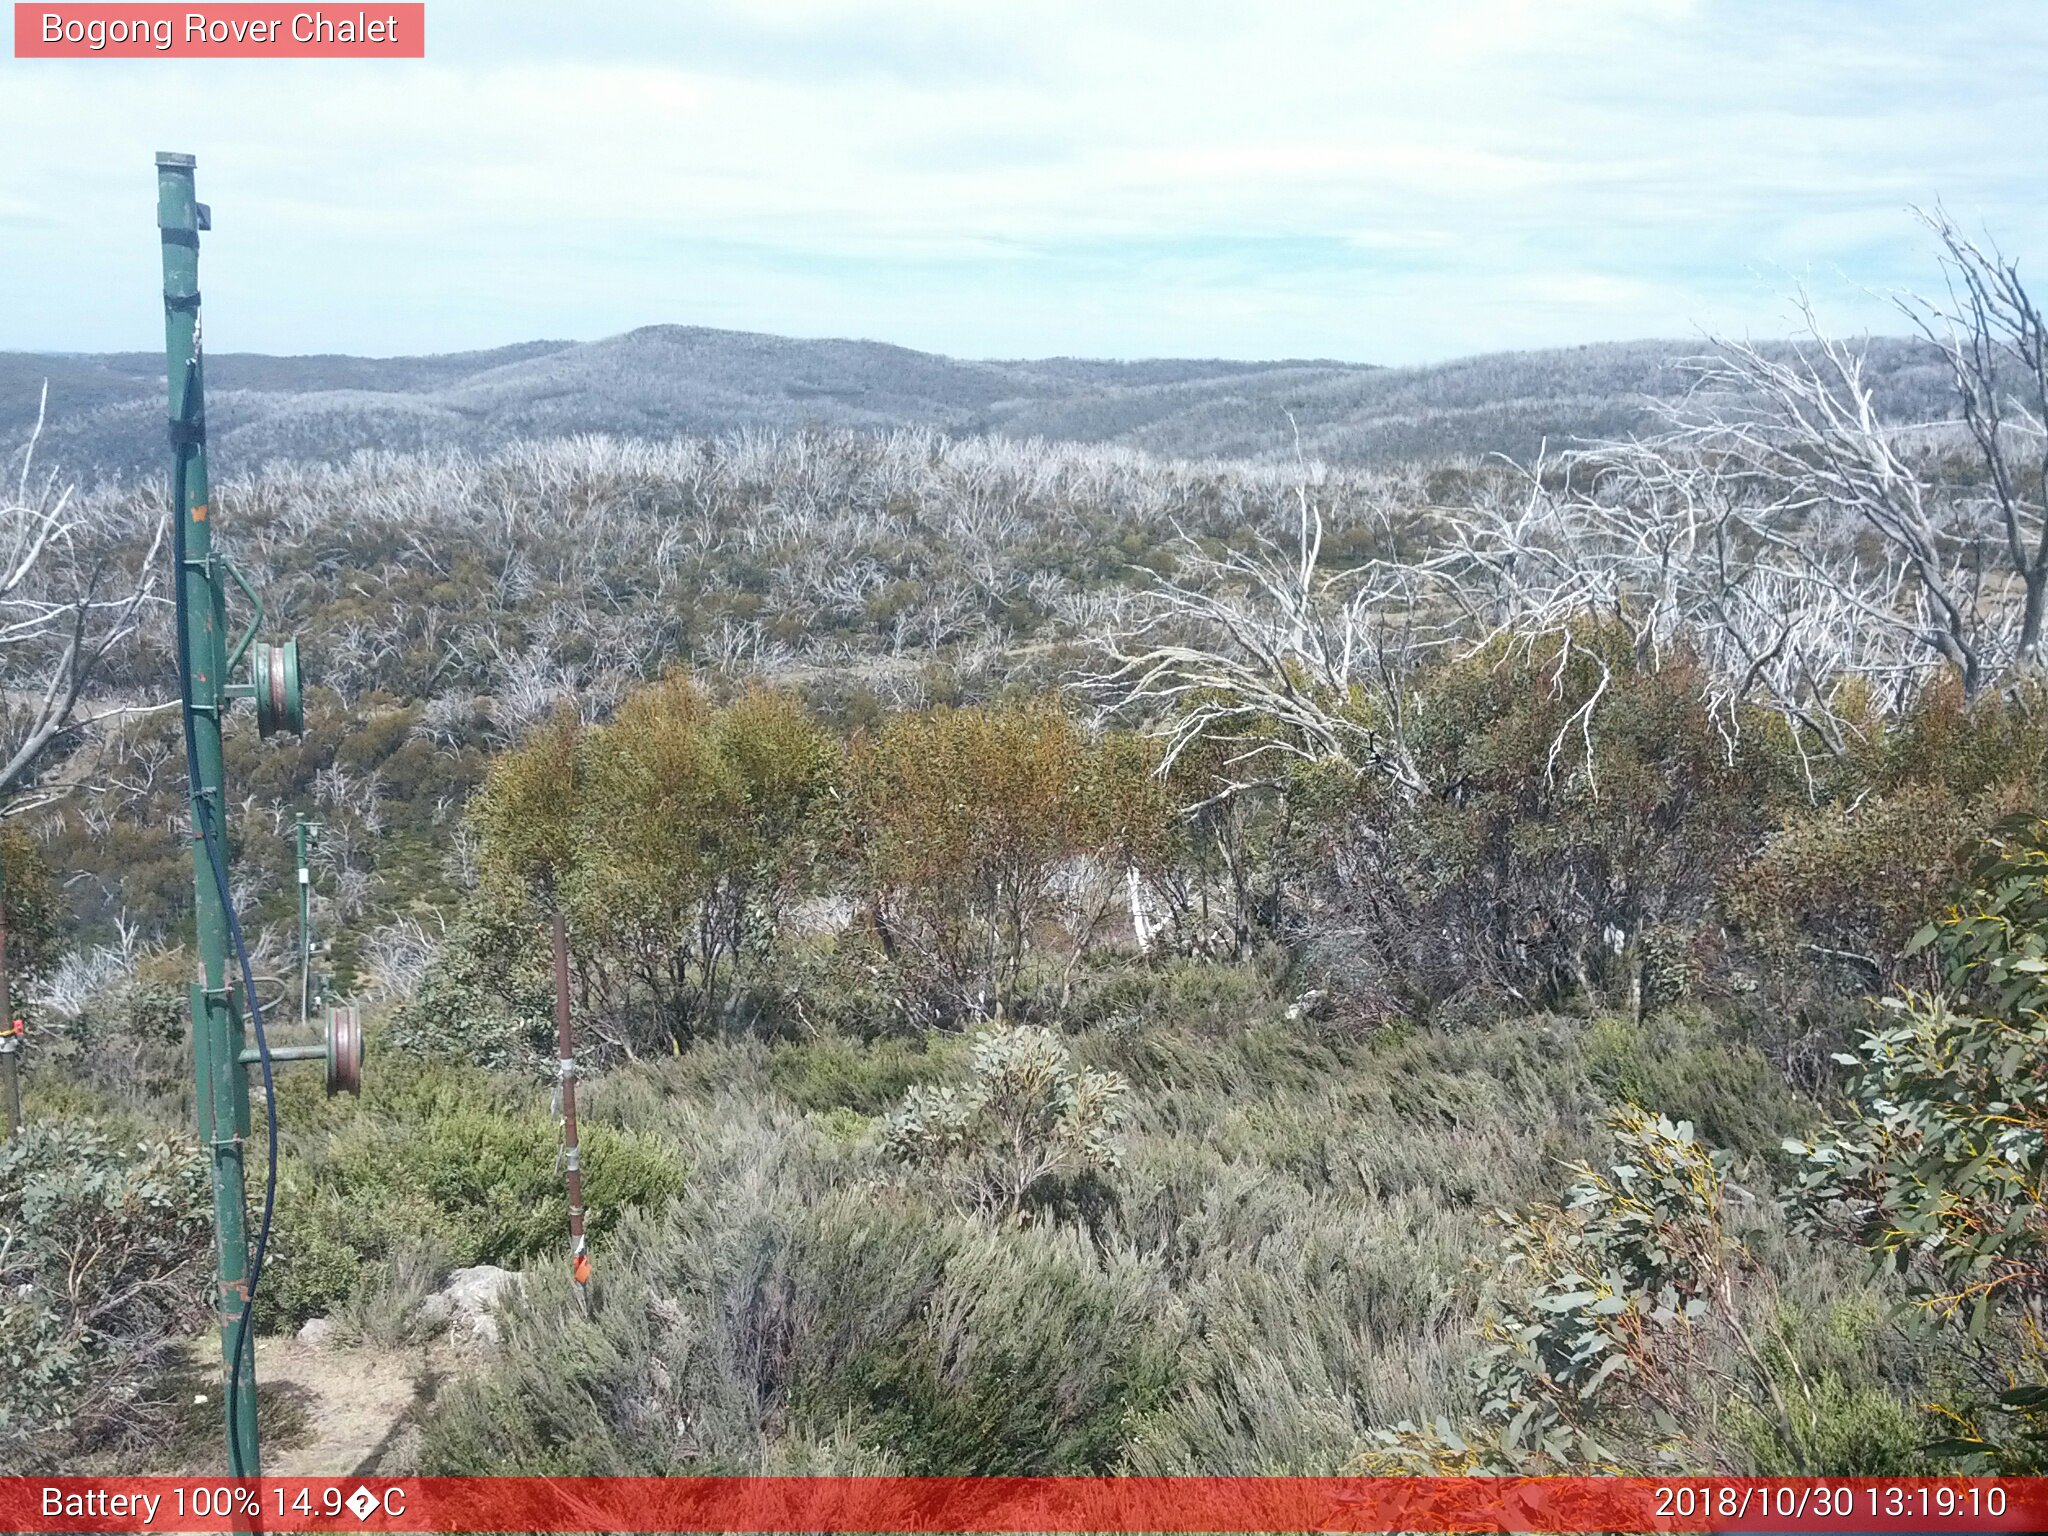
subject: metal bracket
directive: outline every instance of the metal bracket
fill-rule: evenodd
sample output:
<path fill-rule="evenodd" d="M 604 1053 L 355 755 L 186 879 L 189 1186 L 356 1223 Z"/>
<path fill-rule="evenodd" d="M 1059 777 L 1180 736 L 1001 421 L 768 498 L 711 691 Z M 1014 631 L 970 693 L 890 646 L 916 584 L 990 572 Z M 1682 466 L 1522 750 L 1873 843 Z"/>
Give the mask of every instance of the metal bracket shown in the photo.
<path fill-rule="evenodd" d="M 252 604 L 254 613 L 246 629 L 229 653 L 226 664 L 226 672 L 232 674 L 253 642 L 265 616 L 264 604 L 256 590 L 234 563 L 224 556 L 220 556 L 222 570 Z"/>

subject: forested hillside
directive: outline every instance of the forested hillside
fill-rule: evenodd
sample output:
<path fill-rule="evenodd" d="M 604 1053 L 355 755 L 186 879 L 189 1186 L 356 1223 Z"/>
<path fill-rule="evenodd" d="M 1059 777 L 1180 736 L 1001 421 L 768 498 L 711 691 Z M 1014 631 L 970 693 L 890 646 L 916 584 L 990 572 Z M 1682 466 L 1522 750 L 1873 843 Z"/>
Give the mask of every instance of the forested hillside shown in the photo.
<path fill-rule="evenodd" d="M 369 1006 L 368 1088 L 359 1103 L 282 1076 L 278 1213 L 261 1326 L 387 1349 L 451 1348 L 450 1378 L 380 1452 L 385 1470 L 467 1472 L 2039 1471 L 2047 1366 L 2040 1337 L 2048 854 L 2037 415 L 1986 421 L 1972 387 L 2048 389 L 2048 378 L 1907 345 L 1726 348 L 1702 375 L 1643 348 L 1489 359 L 1431 372 L 1296 365 L 959 364 L 889 349 L 646 331 L 609 343 L 410 363 L 220 361 L 215 526 L 308 662 L 307 733 L 265 744 L 240 714 L 229 731 L 237 889 L 265 1003 L 292 997 L 292 817 L 319 823 L 313 909 L 332 990 Z M 17 789 L 4 845 L 18 995 L 28 997 L 27 1134 L 0 1156 L 0 1339 L 35 1367 L 0 1383 L 0 1465 L 124 1465 L 192 1457 L 179 1343 L 205 1319 L 208 1219 L 184 1045 L 191 879 L 167 612 L 146 602 L 91 681 L 94 723 L 59 735 Z M 568 932 L 596 1276 L 585 1308 L 567 1280 L 546 933 L 558 912 Z M 156 404 L 145 364 L 99 359 L 52 385 L 46 452 L 119 441 Z M 64 501 L 77 555 L 136 572 L 164 511 L 160 491 L 130 479 Z M 454 1329 L 437 1293 L 451 1271 L 489 1263 L 521 1273 L 487 1328 Z M 1675 418 L 1621 403 L 1687 377 Z M 1535 454 L 1562 419 L 1612 441 Z M 83 1244 L 124 1256 L 66 1292 Z"/>
<path fill-rule="evenodd" d="M 338 462 L 357 450 L 496 449 L 565 434 L 597 433 L 662 438 L 746 429 L 898 428 L 1126 445 L 1174 457 L 1291 455 L 1299 447 L 1336 463 L 1389 465 L 1500 453 L 1526 459 L 1544 445 L 1627 435 L 1653 425 L 1652 403 L 1681 397 L 1693 376 L 1676 361 L 1706 349 L 1704 343 L 1644 342 L 1501 354 L 1421 367 L 1377 368 L 1325 361 L 1093 360 L 963 361 L 870 342 L 796 339 L 680 326 L 654 326 L 592 343 L 537 342 L 480 353 L 410 358 L 216 356 L 209 359 L 209 421 L 221 461 L 254 468 L 273 459 Z M 79 477 L 161 472 L 162 363 L 154 354 L 59 356 L 0 353 L 0 444 L 14 445 L 27 430 L 41 384 L 49 382 L 53 418 L 45 446 Z M 1941 419 L 1953 413 L 1939 356 L 1915 341 L 1879 340 L 1867 352 L 1880 407 L 1899 420 Z"/>

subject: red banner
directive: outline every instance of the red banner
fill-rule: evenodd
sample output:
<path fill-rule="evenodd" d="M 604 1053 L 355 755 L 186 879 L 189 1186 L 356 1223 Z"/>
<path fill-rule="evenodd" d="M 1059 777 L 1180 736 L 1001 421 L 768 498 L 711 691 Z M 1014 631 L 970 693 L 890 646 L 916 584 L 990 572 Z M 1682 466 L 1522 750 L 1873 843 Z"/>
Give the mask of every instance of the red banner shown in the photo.
<path fill-rule="evenodd" d="M 425 54 L 425 4 L 374 4 L 359 8 L 260 3 L 178 5 L 93 3 L 14 4 L 14 50 L 16 58 L 306 58 L 423 58 Z"/>
<path fill-rule="evenodd" d="M 0 1478 L 0 1529 L 22 1533 L 298 1531 L 422 1532 L 1393 1532 L 2035 1532 L 2048 1530 L 2048 1479 L 1390 1478 L 734 1478 L 228 1479 Z"/>

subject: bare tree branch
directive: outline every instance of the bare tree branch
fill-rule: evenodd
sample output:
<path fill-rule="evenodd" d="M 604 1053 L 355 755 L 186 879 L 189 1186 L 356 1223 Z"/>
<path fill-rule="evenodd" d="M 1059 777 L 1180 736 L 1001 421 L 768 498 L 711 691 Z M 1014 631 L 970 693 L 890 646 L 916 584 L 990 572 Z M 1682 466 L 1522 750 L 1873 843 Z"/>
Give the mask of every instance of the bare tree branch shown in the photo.
<path fill-rule="evenodd" d="M 169 521 L 160 514 L 140 559 L 129 567 L 112 528 L 51 471 L 38 478 L 34 460 L 46 419 L 46 384 L 11 499 L 0 503 L 0 690 L 4 690 L 4 726 L 0 726 L 0 805 L 11 811 L 49 802 L 49 791 L 34 792 L 56 742 L 80 726 L 123 712 L 118 705 L 81 712 L 81 702 L 108 655 L 137 632 L 148 603 Z"/>

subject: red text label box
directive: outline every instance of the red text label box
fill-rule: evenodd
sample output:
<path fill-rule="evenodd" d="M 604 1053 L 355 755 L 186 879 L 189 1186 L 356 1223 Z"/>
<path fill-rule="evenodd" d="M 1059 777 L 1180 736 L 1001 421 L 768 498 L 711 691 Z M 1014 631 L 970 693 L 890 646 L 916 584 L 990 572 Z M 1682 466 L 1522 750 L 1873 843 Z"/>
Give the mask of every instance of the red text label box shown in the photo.
<path fill-rule="evenodd" d="M 376 3 L 357 7 L 255 3 L 181 5 L 98 3 L 21 3 L 14 4 L 14 51 L 17 58 L 423 58 L 425 54 L 425 5 L 421 3 Z"/>

